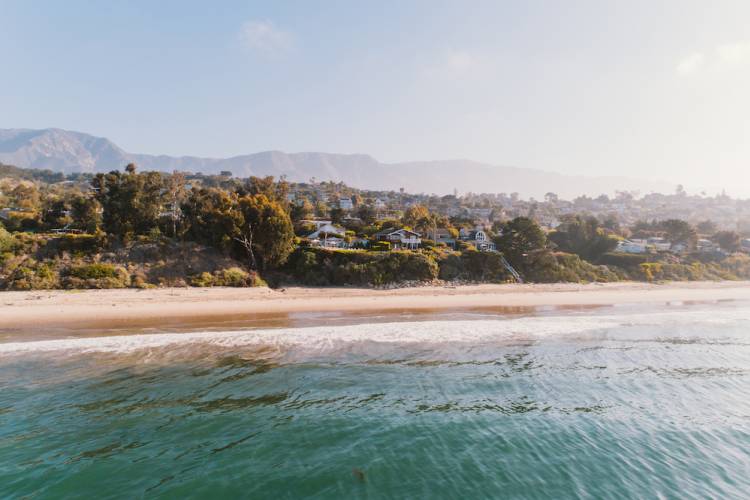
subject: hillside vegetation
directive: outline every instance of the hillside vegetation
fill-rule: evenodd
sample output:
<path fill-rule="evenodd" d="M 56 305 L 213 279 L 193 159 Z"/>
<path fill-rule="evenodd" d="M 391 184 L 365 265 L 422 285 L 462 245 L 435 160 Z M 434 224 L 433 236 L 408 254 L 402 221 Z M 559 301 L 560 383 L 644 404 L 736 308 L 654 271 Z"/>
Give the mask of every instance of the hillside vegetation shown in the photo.
<path fill-rule="evenodd" d="M 502 283 L 514 281 L 513 269 L 527 282 L 587 282 L 750 279 L 750 258 L 739 250 L 738 235 L 719 231 L 715 239 L 734 251 L 710 254 L 695 251 L 696 229 L 681 220 L 647 223 L 638 230 L 664 234 L 687 250 L 680 255 L 666 252 L 627 254 L 614 251 L 620 237 L 593 217 L 570 216 L 554 231 L 544 231 L 534 219 L 521 216 L 496 222 L 486 228 L 482 247 L 468 237 L 471 221 L 438 213 L 416 204 L 380 217 L 374 199 L 352 195 L 349 215 L 333 203 L 314 198 L 317 187 L 294 186 L 298 197 L 291 202 L 289 183 L 268 178 L 234 179 L 231 174 L 209 177 L 137 171 L 133 164 L 123 171 L 61 179 L 51 172 L 0 167 L 0 289 L 16 290 L 190 286 L 257 286 L 261 285 L 354 286 L 391 286 L 420 283 Z M 379 239 L 379 234 L 398 228 L 424 235 L 436 234 L 438 226 L 450 239 L 435 241 L 424 238 L 417 247 L 406 249 Z M 324 248 L 324 241 L 308 237 L 320 217 L 330 218 L 327 231 L 335 231 L 331 239 L 348 248 Z"/>

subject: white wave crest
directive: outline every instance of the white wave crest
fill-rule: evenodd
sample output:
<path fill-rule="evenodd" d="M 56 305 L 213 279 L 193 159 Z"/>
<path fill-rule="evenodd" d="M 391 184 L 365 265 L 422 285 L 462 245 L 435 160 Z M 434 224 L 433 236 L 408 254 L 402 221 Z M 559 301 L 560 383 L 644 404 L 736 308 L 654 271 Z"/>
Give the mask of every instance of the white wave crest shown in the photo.
<path fill-rule="evenodd" d="M 325 350 L 344 343 L 369 342 L 392 343 L 438 343 L 461 342 L 473 343 L 519 339 L 540 339 L 546 337 L 590 333 L 619 327 L 652 326 L 695 327 L 699 325 L 717 325 L 744 324 L 750 317 L 750 308 L 717 310 L 708 309 L 695 310 L 653 311 L 642 313 L 586 315 L 571 314 L 483 320 L 456 320 L 372 323 L 337 326 L 320 326 L 296 328 L 262 329 L 227 331 L 206 331 L 183 333 L 143 334 L 0 343 L 0 356 L 21 353 L 66 351 L 114 353 L 125 353 L 174 345 L 205 344 L 222 348 L 246 346 L 303 347 L 315 350 Z"/>
<path fill-rule="evenodd" d="M 127 353 L 142 349 L 158 348 L 176 344 L 208 344 L 220 347 L 249 346 L 254 345 L 288 347 L 299 346 L 322 349 L 343 343 L 369 341 L 386 343 L 451 342 L 476 342 L 506 339 L 516 337 L 531 338 L 591 331 L 616 326 L 616 323 L 595 317 L 554 318 L 544 317 L 528 317 L 511 319 L 446 321 L 399 322 L 338 326 L 322 326 L 298 328 L 265 329 L 213 332 L 208 331 L 183 333 L 145 334 L 0 343 L 0 355 L 13 353 L 62 351 Z"/>

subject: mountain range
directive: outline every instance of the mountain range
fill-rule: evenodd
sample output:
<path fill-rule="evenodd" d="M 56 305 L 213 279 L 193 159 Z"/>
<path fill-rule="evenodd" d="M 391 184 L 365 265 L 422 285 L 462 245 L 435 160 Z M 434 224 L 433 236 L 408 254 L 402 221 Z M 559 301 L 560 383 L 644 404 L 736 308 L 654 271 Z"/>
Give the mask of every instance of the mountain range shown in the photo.
<path fill-rule="evenodd" d="M 612 194 L 617 190 L 647 192 L 673 192 L 675 186 L 671 183 L 621 177 L 595 177 L 573 176 L 539 170 L 487 164 L 464 159 L 392 163 L 383 163 L 366 154 L 340 154 L 313 152 L 291 153 L 268 151 L 226 158 L 211 158 L 139 154 L 127 152 L 108 139 L 79 132 L 50 128 L 46 129 L 0 129 L 0 162 L 20 167 L 46 169 L 67 173 L 82 172 L 95 173 L 121 169 L 128 163 L 136 163 L 140 170 L 181 171 L 209 174 L 216 174 L 228 170 L 236 177 L 259 176 L 286 176 L 289 181 L 303 182 L 314 178 L 319 181 L 341 181 L 354 187 L 369 189 L 395 189 L 404 188 L 407 192 L 447 194 L 457 190 L 461 192 L 517 192 L 524 197 L 542 198 L 546 193 L 551 191 L 566 199 L 582 195 Z"/>

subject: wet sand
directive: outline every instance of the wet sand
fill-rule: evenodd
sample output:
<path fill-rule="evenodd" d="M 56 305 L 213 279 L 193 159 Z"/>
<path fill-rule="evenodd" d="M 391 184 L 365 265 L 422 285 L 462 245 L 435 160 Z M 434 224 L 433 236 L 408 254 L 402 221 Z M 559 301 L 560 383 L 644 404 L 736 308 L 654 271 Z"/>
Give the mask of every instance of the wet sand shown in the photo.
<path fill-rule="evenodd" d="M 316 322 L 314 314 L 323 314 L 322 322 L 333 313 L 357 314 L 434 312 L 483 308 L 505 308 L 510 311 L 547 306 L 565 307 L 698 301 L 750 300 L 750 282 L 694 282 L 664 284 L 620 283 L 606 284 L 478 285 L 455 287 L 422 287 L 381 290 L 350 288 L 291 288 L 276 290 L 264 288 L 243 289 L 225 288 L 184 288 L 141 290 L 112 290 L 8 292 L 0 292 L 0 329 L 7 331 L 71 328 L 179 328 L 187 323 L 222 324 L 249 322 L 258 326 L 288 326 L 291 319 L 298 326 L 305 326 L 307 321 Z"/>

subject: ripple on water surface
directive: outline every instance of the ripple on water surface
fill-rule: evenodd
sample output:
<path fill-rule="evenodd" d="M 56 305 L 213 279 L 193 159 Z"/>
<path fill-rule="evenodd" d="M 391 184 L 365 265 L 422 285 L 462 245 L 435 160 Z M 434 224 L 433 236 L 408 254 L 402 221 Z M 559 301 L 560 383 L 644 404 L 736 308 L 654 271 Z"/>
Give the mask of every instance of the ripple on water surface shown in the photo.
<path fill-rule="evenodd" d="M 85 496 L 130 498 L 134 496 L 197 497 L 427 497 L 434 498 L 487 497 L 551 498 L 744 497 L 750 486 L 750 338 L 746 328 L 750 307 L 734 304 L 634 311 L 604 310 L 476 320 L 406 322 L 221 332 L 63 339 L 0 343 L 0 497 L 48 497 Z"/>

